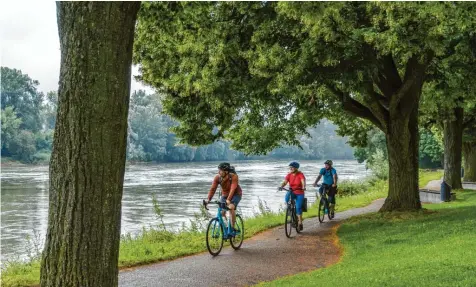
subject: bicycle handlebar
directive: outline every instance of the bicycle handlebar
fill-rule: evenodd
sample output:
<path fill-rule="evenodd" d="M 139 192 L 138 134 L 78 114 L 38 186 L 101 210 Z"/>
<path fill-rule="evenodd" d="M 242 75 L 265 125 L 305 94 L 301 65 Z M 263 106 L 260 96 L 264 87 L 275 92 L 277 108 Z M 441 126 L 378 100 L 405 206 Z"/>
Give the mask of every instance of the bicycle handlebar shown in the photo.
<path fill-rule="evenodd" d="M 204 206 L 206 210 L 210 210 L 207 207 L 207 206 L 209 203 L 213 203 L 218 205 L 222 208 L 226 210 L 230 210 L 229 209 L 226 205 L 226 203 L 221 202 L 217 200 L 213 201 L 210 201 L 208 204 L 205 199 L 204 201 L 203 199 L 202 203 Z"/>

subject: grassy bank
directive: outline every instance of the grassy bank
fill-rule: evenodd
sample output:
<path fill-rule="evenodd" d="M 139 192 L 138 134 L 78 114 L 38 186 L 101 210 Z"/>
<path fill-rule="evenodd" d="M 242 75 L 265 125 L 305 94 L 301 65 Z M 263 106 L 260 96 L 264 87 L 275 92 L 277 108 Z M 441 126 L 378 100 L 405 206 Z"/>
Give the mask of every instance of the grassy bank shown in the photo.
<path fill-rule="evenodd" d="M 457 191 L 457 200 L 450 203 L 425 205 L 426 210 L 414 213 L 373 214 L 353 218 L 341 226 L 338 231 L 340 242 L 344 249 L 344 256 L 339 263 L 330 267 L 261 284 L 259 286 L 417 286 L 476 286 L 476 250 L 473 245 L 476 235 L 476 191 Z"/>
<path fill-rule="evenodd" d="M 199 227 L 194 230 L 185 230 L 180 233 L 152 230 L 145 230 L 136 237 L 129 236 L 125 236 L 121 239 L 119 262 L 119 267 L 128 267 L 177 258 L 183 256 L 206 251 L 206 247 L 203 233 L 198 231 Z M 7 269 L 2 273 L 2 286 L 29 286 L 39 283 L 39 264 L 37 260 L 30 263 L 13 263 L 9 264 Z M 365 192 L 350 196 L 342 197 L 338 197 L 336 209 L 337 212 L 367 205 L 376 199 L 381 198 L 386 196 L 388 186 L 386 181 L 375 180 L 366 188 Z M 248 238 L 256 234 L 272 227 L 278 226 L 283 224 L 283 214 L 271 212 L 262 209 L 261 214 L 255 217 L 245 219 L 245 237 Z M 425 178 L 425 181 L 420 181 L 421 186 L 425 185 L 427 181 L 441 178 L 441 172 L 421 172 L 421 178 Z M 309 212 L 305 213 L 305 218 L 313 217 L 317 216 L 317 208 L 309 208 Z M 313 196 L 312 193 L 307 196 Z"/>

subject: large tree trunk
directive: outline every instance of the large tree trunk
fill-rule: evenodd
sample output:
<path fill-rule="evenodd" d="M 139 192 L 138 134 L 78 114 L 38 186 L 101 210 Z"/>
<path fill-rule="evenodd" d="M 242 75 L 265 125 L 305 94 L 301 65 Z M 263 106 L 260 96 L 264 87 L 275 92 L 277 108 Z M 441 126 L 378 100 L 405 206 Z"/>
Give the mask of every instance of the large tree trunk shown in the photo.
<path fill-rule="evenodd" d="M 52 155 L 50 163 L 50 199 L 47 236 L 42 259 L 41 276 L 41 286 L 117 286 L 117 268 L 120 233 L 121 204 L 125 163 L 127 120 L 129 101 L 133 39 L 136 17 L 141 2 L 57 2 L 57 12 L 61 51 L 61 65 L 58 98 L 59 102 Z"/>
<path fill-rule="evenodd" d="M 462 155 L 463 129 L 463 108 L 458 107 L 454 109 L 454 119 L 450 120 L 444 122 L 444 180 L 454 189 L 458 189 L 462 188 L 461 177 Z"/>
<path fill-rule="evenodd" d="M 389 162 L 389 189 L 388 196 L 381 210 L 382 211 L 415 210 L 421 209 L 421 204 L 419 196 L 418 176 L 419 172 L 418 159 L 419 134 L 418 131 L 418 103 L 406 120 L 405 117 L 396 115 L 391 118 L 386 136 Z"/>
<path fill-rule="evenodd" d="M 463 145 L 463 153 L 465 161 L 464 168 L 464 181 L 472 182 L 476 182 L 476 141 L 472 141 L 474 142 L 464 142 Z"/>

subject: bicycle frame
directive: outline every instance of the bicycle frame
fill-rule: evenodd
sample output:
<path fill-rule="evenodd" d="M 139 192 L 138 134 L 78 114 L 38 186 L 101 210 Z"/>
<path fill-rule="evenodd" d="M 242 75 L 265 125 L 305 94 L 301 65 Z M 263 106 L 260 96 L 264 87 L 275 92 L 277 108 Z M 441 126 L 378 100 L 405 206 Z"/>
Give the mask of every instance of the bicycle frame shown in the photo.
<path fill-rule="evenodd" d="M 217 213 L 216 218 L 223 229 L 224 233 L 223 234 L 223 239 L 229 239 L 232 235 L 231 224 L 231 220 L 230 216 L 227 217 L 228 223 L 227 225 L 223 220 L 222 216 L 222 212 L 225 211 L 225 218 L 226 216 L 226 211 L 229 211 L 228 207 L 227 209 L 224 203 L 217 201 L 213 202 L 218 205 L 218 209 Z M 213 226 L 212 233 L 215 234 L 215 226 Z"/>

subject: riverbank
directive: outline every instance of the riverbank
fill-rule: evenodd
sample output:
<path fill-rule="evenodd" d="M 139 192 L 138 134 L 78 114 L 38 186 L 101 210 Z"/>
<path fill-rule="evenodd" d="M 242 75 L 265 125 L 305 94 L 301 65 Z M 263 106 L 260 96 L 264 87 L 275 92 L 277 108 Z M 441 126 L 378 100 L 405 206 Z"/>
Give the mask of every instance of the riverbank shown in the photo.
<path fill-rule="evenodd" d="M 397 213 L 384 214 L 376 213 L 353 218 L 341 225 L 337 232 L 341 247 L 345 251 L 342 259 L 335 265 L 313 271 L 259 284 L 258 286 L 320 286 L 324 285 L 339 286 L 476 286 L 476 250 L 474 246 L 476 219 L 476 190 L 456 190 L 457 200 L 452 202 L 439 204 L 424 204 L 424 210 L 413 213 Z"/>
<path fill-rule="evenodd" d="M 205 251 L 206 249 L 203 233 L 196 230 L 190 230 L 184 229 L 179 233 L 175 233 L 166 231 L 152 230 L 143 230 L 137 237 L 127 236 L 122 238 L 120 247 L 119 266 L 123 268 L 140 265 L 172 259 Z M 27 286 L 38 284 L 39 280 L 39 260 L 27 263 L 10 263 L 2 274 L 2 286 Z M 338 198 L 336 211 L 338 212 L 358 207 L 366 206 L 376 199 L 385 197 L 388 187 L 386 181 L 377 180 L 372 183 L 366 192 L 351 196 Z M 270 212 L 264 206 L 260 210 L 260 214 L 252 218 L 245 218 L 245 237 L 248 238 L 270 228 L 281 225 L 283 221 L 283 215 L 280 213 Z M 430 180 L 442 178 L 442 171 L 432 172 L 426 171 L 420 173 L 420 186 L 424 186 Z M 305 213 L 305 218 L 313 217 L 317 216 L 317 208 L 309 208 L 309 212 Z M 200 225 L 200 215 L 195 222 Z"/>

